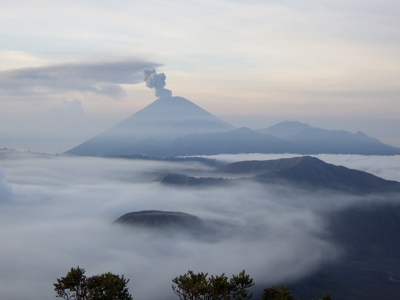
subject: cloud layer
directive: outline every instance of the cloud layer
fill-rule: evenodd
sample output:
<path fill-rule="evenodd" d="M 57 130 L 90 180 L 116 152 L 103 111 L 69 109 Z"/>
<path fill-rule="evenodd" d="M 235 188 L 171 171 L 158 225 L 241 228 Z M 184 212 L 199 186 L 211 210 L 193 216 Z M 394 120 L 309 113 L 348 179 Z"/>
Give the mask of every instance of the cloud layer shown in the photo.
<path fill-rule="evenodd" d="M 160 66 L 160 64 L 134 59 L 127 60 L 95 62 L 91 63 L 70 63 L 39 67 L 16 69 L 0 72 L 0 88 L 8 93 L 18 94 L 22 93 L 61 92 L 71 91 L 86 92 L 101 94 L 112 97 L 122 96 L 124 92 L 120 84 L 135 84 L 141 81 L 143 69 Z"/>
<path fill-rule="evenodd" d="M 9 195 L 10 204 L 2 206 L 0 212 L 0 236 L 3 242 L 0 252 L 0 299 L 54 299 L 53 282 L 73 267 L 80 266 L 86 269 L 88 275 L 111 271 L 130 279 L 129 287 L 134 299 L 174 299 L 171 289 L 171 279 L 191 269 L 196 272 L 204 271 L 213 274 L 235 274 L 244 269 L 261 285 L 285 283 L 315 271 L 324 261 L 338 259 L 342 250 L 332 245 L 327 238 L 322 211 L 336 209 L 338 205 L 347 205 L 357 200 L 344 197 L 302 193 L 295 191 L 280 191 L 251 184 L 222 189 L 214 188 L 197 190 L 172 188 L 160 185 L 155 180 L 165 172 L 193 172 L 196 168 L 206 173 L 210 168 L 193 163 L 182 164 L 115 159 L 47 156 L 7 151 L 0 152 L 2 171 L 5 175 L 0 181 L 0 193 Z M 158 210 L 180 211 L 196 215 L 204 219 L 218 220 L 236 228 L 236 234 L 230 235 L 221 234 L 217 240 L 207 242 L 188 237 L 155 235 L 149 232 L 127 230 L 109 225 L 118 217 L 128 212 L 153 209 Z M 367 164 L 373 164 L 373 158 Z"/>

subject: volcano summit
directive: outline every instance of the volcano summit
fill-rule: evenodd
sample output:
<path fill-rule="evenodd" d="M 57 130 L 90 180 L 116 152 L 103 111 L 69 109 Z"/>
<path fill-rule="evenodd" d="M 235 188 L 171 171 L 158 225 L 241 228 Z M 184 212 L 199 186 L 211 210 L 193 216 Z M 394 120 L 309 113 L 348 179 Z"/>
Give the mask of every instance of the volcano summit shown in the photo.
<path fill-rule="evenodd" d="M 234 127 L 228 124 L 201 108 L 192 102 L 182 97 L 162 97 L 113 127 L 89 140 L 66 152 L 67 154 L 78 155 L 111 156 L 138 154 L 146 154 L 149 149 L 162 148 L 169 142 L 179 137 L 195 133 L 211 133 L 222 132 L 234 129 Z"/>

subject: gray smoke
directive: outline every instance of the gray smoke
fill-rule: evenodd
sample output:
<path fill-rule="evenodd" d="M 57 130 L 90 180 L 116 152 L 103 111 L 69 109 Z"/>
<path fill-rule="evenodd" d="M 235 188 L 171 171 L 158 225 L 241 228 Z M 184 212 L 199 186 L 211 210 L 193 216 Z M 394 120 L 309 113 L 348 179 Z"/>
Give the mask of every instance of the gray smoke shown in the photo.
<path fill-rule="evenodd" d="M 8 71 L 0 71 L 0 91 L 10 95 L 27 95 L 27 97 L 37 94 L 42 94 L 53 95 L 53 93 L 61 93 L 70 91 L 74 91 L 86 93 L 88 92 L 113 97 L 121 97 L 126 93 L 120 84 L 135 84 L 141 82 L 141 71 L 145 68 L 153 68 L 159 66 L 158 64 L 133 58 L 111 61 L 89 62 L 68 63 L 46 66 L 7 70 Z"/>
<path fill-rule="evenodd" d="M 155 90 L 155 95 L 160 98 L 163 97 L 170 97 L 173 95 L 172 94 L 171 90 L 165 89 L 166 82 L 166 74 L 162 73 L 157 74 L 155 70 L 156 69 L 149 70 L 147 69 L 143 71 L 143 79 L 146 83 L 146 86 L 150 88 L 154 88 Z"/>

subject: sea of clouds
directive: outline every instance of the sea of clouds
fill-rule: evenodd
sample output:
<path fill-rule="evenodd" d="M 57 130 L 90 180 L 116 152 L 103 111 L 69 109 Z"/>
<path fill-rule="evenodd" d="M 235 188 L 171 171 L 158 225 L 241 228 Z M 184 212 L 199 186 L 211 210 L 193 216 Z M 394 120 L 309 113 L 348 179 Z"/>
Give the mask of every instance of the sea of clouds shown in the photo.
<path fill-rule="evenodd" d="M 343 248 L 330 242 L 324 213 L 368 199 L 321 192 L 312 194 L 304 192 L 260 185 L 253 183 L 239 184 L 227 187 L 213 187 L 197 189 L 172 187 L 160 184 L 158 180 L 167 172 L 183 173 L 210 172 L 211 168 L 195 162 L 183 163 L 105 158 L 57 156 L 1 150 L 0 156 L 0 236 L 2 243 L 0 250 L 0 299 L 17 300 L 54 299 L 53 283 L 68 272 L 71 267 L 82 266 L 89 276 L 110 271 L 130 279 L 129 288 L 134 299 L 175 299 L 171 287 L 172 279 L 190 270 L 215 274 L 225 273 L 229 276 L 245 269 L 259 286 L 287 283 L 303 277 L 317 270 L 325 263 L 337 260 L 343 255 Z M 179 211 L 227 224 L 235 229 L 228 234 L 216 233 L 217 238 L 212 240 L 196 239 L 196 237 L 163 235 L 110 225 L 114 220 L 126 213 L 141 210 L 158 210 Z M 324 161 L 369 172 L 386 179 L 400 181 L 400 156 L 317 155 Z M 213 157 L 227 162 L 243 160 L 268 159 L 293 156 L 294 155 L 221 155 Z"/>

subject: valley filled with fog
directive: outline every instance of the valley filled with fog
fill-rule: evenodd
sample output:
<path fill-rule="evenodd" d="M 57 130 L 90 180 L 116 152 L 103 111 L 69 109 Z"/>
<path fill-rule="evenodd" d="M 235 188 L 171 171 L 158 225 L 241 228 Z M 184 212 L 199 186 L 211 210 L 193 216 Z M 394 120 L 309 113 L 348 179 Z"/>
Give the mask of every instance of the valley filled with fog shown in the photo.
<path fill-rule="evenodd" d="M 338 260 L 346 254 L 344 249 L 331 240 L 325 214 L 355 204 L 367 205 L 377 201 L 385 201 L 384 197 L 362 197 L 322 191 L 311 192 L 249 182 L 243 182 L 222 187 L 216 186 L 198 188 L 163 185 L 159 182 L 164 173 L 208 174 L 212 168 L 197 162 L 175 162 L 86 157 L 57 156 L 2 150 L 0 154 L 0 235 L 2 242 L 0 253 L 0 299 L 54 299 L 53 283 L 72 267 L 80 266 L 86 269 L 88 276 L 110 271 L 130 279 L 129 286 L 133 299 L 173 299 L 171 280 L 189 270 L 214 274 L 236 274 L 244 269 L 254 280 L 259 287 L 293 282 L 313 273 L 326 264 Z M 125 213 L 142 210 L 178 211 L 191 214 L 224 225 L 215 229 L 214 238 L 209 240 L 181 234 L 164 234 L 113 225 L 110 224 Z M 389 180 L 400 180 L 400 161 L 399 156 L 317 155 L 323 161 L 369 172 Z M 267 155 L 247 154 L 243 155 L 220 155 L 212 157 L 226 162 L 258 159 L 262 160 L 296 156 L 292 155 Z"/>

